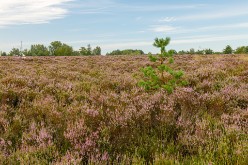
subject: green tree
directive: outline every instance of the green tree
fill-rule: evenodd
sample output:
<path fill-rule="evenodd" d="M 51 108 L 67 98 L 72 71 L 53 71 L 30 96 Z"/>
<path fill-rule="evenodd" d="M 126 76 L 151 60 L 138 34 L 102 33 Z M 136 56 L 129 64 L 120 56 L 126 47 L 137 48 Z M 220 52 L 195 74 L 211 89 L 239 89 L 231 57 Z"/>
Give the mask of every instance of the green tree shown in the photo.
<path fill-rule="evenodd" d="M 183 55 L 187 54 L 187 52 L 183 50 L 182 50 L 178 52 L 179 55 Z"/>
<path fill-rule="evenodd" d="M 248 46 L 242 46 L 240 47 L 239 47 L 236 49 L 235 54 L 247 54 L 248 52 Z"/>
<path fill-rule="evenodd" d="M 70 46 L 64 43 L 62 43 L 59 41 L 55 41 L 51 43 L 49 47 L 49 49 L 50 55 L 55 56 L 72 56 L 73 54 L 73 48 Z"/>
<path fill-rule="evenodd" d="M 248 54 L 248 46 L 246 46 L 245 49 L 245 53 Z"/>
<path fill-rule="evenodd" d="M 7 53 L 5 52 L 1 52 L 1 56 L 7 56 Z"/>
<path fill-rule="evenodd" d="M 231 46 L 229 45 L 227 45 L 225 49 L 223 51 L 224 54 L 232 54 L 233 52 L 233 50 Z"/>
<path fill-rule="evenodd" d="M 66 44 L 62 44 L 62 46 L 58 48 L 55 52 L 55 56 L 73 56 L 73 48 L 70 46 Z"/>
<path fill-rule="evenodd" d="M 80 56 L 80 52 L 78 51 L 73 51 L 73 56 Z"/>
<path fill-rule="evenodd" d="M 55 41 L 51 42 L 49 47 L 50 55 L 55 56 L 56 55 L 56 51 L 62 46 L 62 43 L 59 41 Z"/>
<path fill-rule="evenodd" d="M 211 49 L 206 49 L 204 50 L 205 54 L 210 55 L 208 54 L 213 54 L 215 52 Z"/>
<path fill-rule="evenodd" d="M 30 51 L 28 49 L 24 49 L 22 52 L 23 55 L 26 56 L 31 56 Z"/>
<path fill-rule="evenodd" d="M 20 56 L 21 55 L 21 51 L 17 48 L 14 48 L 9 52 L 9 56 Z"/>
<path fill-rule="evenodd" d="M 31 49 L 29 51 L 28 55 L 35 56 L 49 56 L 50 52 L 49 52 L 48 48 L 41 44 L 36 44 L 38 45 L 31 45 Z"/>
<path fill-rule="evenodd" d="M 195 55 L 195 52 L 194 48 L 191 48 L 189 52 L 189 54 L 193 55 L 194 53 Z"/>
<path fill-rule="evenodd" d="M 202 55 L 206 52 L 203 50 L 197 50 L 195 53 L 199 55 Z"/>
<path fill-rule="evenodd" d="M 156 38 L 154 43 L 153 45 L 158 48 L 160 48 L 161 54 L 156 55 L 156 56 L 149 54 L 149 58 L 151 62 L 154 62 L 154 65 L 149 66 L 141 69 L 143 73 L 144 79 L 138 83 L 140 86 L 144 87 L 145 90 L 150 91 L 156 90 L 160 88 L 165 89 L 168 93 L 172 93 L 175 87 L 179 85 L 185 85 L 186 83 L 187 82 L 181 80 L 182 77 L 184 73 L 181 71 L 177 71 L 173 70 L 170 66 L 174 62 L 173 53 L 172 51 L 166 51 L 166 47 L 169 43 L 170 42 L 170 38 L 166 37 L 168 38 L 162 39 L 160 39 Z M 170 75 L 170 78 L 166 77 L 166 76 Z"/>
<path fill-rule="evenodd" d="M 93 48 L 92 54 L 95 55 L 101 55 L 101 49 L 98 45 L 94 50 Z"/>
<path fill-rule="evenodd" d="M 144 52 L 141 50 L 134 49 L 136 50 L 132 49 L 128 49 L 122 50 L 116 49 L 118 50 L 115 50 L 109 53 L 106 54 L 109 55 L 144 55 Z"/>
<path fill-rule="evenodd" d="M 176 50 L 172 49 L 168 51 L 175 55 L 178 54 Z"/>
<path fill-rule="evenodd" d="M 92 49 L 90 44 L 88 44 L 87 47 L 87 55 L 92 55 Z"/>
<path fill-rule="evenodd" d="M 87 56 L 88 54 L 88 52 L 86 48 L 85 47 L 81 47 L 79 50 L 80 55 Z"/>

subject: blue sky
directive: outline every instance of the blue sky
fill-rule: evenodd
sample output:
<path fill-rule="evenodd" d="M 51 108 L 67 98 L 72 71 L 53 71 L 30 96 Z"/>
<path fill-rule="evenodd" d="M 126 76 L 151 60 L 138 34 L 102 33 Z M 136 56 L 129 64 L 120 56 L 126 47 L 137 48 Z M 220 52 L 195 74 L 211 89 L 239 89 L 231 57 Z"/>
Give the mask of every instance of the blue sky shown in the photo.
<path fill-rule="evenodd" d="M 176 0 L 172 1 L 164 0 L 34 0 L 11 0 L 5 1 L 1 0 L 0 5 L 0 50 L 7 51 L 14 47 L 20 47 L 20 42 L 23 41 L 23 48 L 29 48 L 31 44 L 44 44 L 48 46 L 50 42 L 57 40 L 61 41 L 70 45 L 77 49 L 90 43 L 94 47 L 98 45 L 102 48 L 102 52 L 105 53 L 115 49 L 124 49 L 128 48 L 141 49 L 147 52 L 157 52 L 158 50 L 152 46 L 153 41 L 155 37 L 171 37 L 171 43 L 169 47 L 178 50 L 194 48 L 197 49 L 211 48 L 216 51 L 221 51 L 225 46 L 229 44 L 234 48 L 243 45 L 248 45 L 248 1 L 242 0 Z"/>

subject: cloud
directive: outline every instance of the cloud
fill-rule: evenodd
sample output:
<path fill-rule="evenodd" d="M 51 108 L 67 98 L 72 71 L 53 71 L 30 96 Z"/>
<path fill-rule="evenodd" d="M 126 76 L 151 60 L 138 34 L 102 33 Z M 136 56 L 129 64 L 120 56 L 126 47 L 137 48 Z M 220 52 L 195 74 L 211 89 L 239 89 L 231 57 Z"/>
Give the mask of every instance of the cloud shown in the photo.
<path fill-rule="evenodd" d="M 36 24 L 47 23 L 51 21 L 52 20 L 62 18 L 68 13 L 68 11 L 64 5 L 63 7 L 64 4 L 74 0 L 6 0 L 2 1 L 0 1 L 0 27 L 11 25 L 30 24 Z"/>
<path fill-rule="evenodd" d="M 78 3 L 73 5 L 73 8 L 78 8 L 79 10 L 80 11 L 75 11 L 76 13 L 81 14 L 108 14 L 132 12 L 132 13 L 149 12 L 153 12 L 173 10 L 187 10 L 198 9 L 201 7 L 205 6 L 205 4 L 179 4 L 175 5 L 169 4 L 160 4 L 158 5 L 153 3 L 139 2 L 132 2 L 128 3 L 124 2 L 119 2 L 115 0 L 84 0 L 80 2 L 78 0 Z"/>
<path fill-rule="evenodd" d="M 167 17 L 160 19 L 159 22 L 172 22 L 176 20 L 174 17 Z"/>
<path fill-rule="evenodd" d="M 153 25 L 151 29 L 150 30 L 154 32 L 171 32 L 176 30 L 179 28 L 167 25 Z"/>

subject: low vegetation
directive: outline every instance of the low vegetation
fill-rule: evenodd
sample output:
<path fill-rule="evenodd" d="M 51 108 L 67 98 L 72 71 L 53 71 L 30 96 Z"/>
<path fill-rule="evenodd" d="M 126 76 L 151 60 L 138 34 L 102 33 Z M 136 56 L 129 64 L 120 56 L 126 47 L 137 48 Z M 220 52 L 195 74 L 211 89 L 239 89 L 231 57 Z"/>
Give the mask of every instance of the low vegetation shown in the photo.
<path fill-rule="evenodd" d="M 184 56 L 174 56 L 174 62 L 169 65 L 174 70 L 184 70 L 184 78 L 188 83 L 184 86 L 176 86 L 171 94 L 161 88 L 150 93 L 137 85 L 143 75 L 139 68 L 155 65 L 145 56 L 121 56 L 65 57 L 29 57 L 25 58 L 11 57 L 0 57 L 0 164 L 134 164 L 248 164 L 248 59 L 246 55 L 214 55 L 210 56 L 204 55 L 198 56 L 186 55 Z M 163 75 L 167 78 L 171 75 Z"/>

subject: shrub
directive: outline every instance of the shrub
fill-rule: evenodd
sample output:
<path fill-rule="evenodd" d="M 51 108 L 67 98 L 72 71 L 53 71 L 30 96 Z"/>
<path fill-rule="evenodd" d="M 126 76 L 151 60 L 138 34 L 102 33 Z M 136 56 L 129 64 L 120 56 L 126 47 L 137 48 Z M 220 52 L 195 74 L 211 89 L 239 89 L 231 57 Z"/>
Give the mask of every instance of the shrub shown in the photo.
<path fill-rule="evenodd" d="M 152 90 L 156 90 L 160 88 L 162 88 L 168 92 L 168 93 L 172 93 L 172 92 L 176 86 L 181 85 L 186 85 L 187 83 L 186 81 L 182 81 L 181 79 L 184 74 L 182 70 L 178 71 L 172 69 L 169 65 L 175 62 L 174 61 L 173 55 L 174 51 L 166 51 L 165 47 L 169 44 L 170 40 L 171 39 L 167 37 L 166 39 L 160 39 L 156 38 L 154 44 L 152 44 L 156 47 L 160 48 L 161 52 L 161 53 L 156 56 L 149 54 L 149 58 L 151 62 L 154 62 L 154 65 L 151 65 L 147 67 L 141 69 L 141 72 L 142 70 L 144 76 L 144 80 L 140 81 L 139 85 L 143 87 L 148 91 Z"/>

